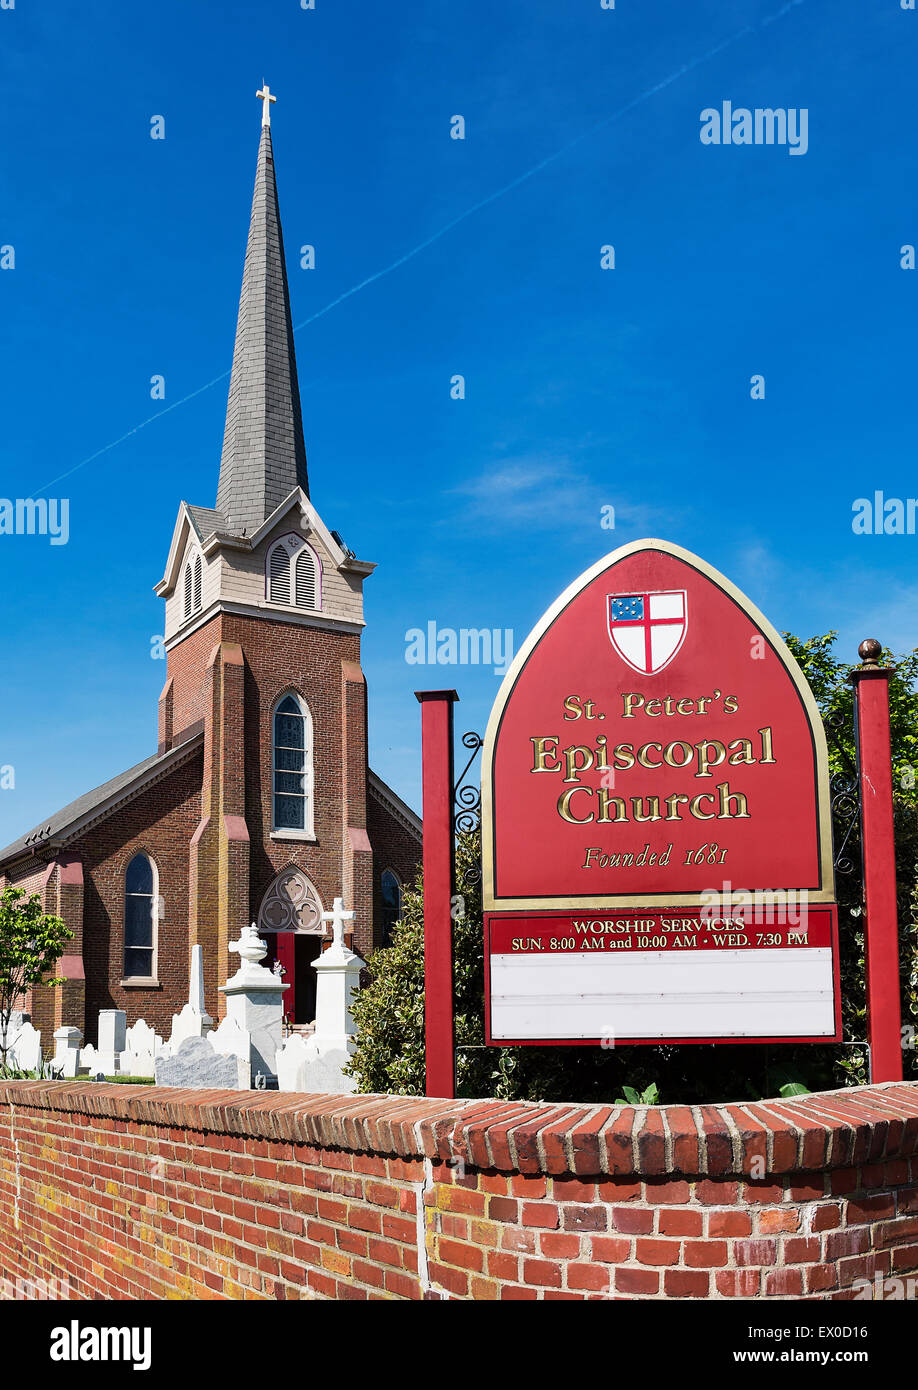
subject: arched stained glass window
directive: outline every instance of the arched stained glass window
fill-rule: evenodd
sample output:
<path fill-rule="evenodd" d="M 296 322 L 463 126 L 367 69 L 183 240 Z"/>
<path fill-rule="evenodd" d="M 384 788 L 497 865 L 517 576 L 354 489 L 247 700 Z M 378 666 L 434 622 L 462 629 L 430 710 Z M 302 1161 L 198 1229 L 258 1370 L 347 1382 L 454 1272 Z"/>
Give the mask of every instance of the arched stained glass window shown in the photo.
<path fill-rule="evenodd" d="M 395 873 L 388 869 L 383 872 L 381 879 L 382 925 L 383 946 L 391 945 L 392 930 L 396 922 L 400 919 L 402 907 L 401 883 Z"/>
<path fill-rule="evenodd" d="M 279 832 L 312 834 L 312 724 L 307 705 L 296 694 L 282 696 L 275 708 L 273 718 L 273 829 Z"/>
<path fill-rule="evenodd" d="M 124 972 L 127 978 L 151 978 L 155 976 L 157 878 L 154 864 L 146 854 L 140 853 L 132 858 L 125 873 Z"/>

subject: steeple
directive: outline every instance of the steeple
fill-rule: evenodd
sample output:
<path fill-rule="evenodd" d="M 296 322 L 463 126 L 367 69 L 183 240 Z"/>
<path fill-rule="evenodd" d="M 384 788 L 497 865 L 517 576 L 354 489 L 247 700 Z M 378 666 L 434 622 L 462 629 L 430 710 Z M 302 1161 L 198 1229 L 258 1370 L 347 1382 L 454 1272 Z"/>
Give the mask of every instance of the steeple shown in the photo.
<path fill-rule="evenodd" d="M 266 86 L 257 95 L 263 102 L 262 128 L 238 316 L 216 507 L 234 532 L 252 534 L 298 485 L 308 494 L 307 469 L 287 278 L 276 188 L 269 108 L 275 99 Z"/>

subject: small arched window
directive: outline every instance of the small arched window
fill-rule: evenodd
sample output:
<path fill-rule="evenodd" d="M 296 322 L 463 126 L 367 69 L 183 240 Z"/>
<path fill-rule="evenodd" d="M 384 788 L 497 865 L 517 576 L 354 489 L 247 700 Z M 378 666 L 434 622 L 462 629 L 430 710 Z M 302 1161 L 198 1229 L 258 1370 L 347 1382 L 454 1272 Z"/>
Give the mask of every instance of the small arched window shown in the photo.
<path fill-rule="evenodd" d="M 185 565 L 183 579 L 184 588 L 183 593 L 184 615 L 185 620 L 200 610 L 202 602 L 202 562 L 201 555 L 189 558 Z"/>
<path fill-rule="evenodd" d="M 314 609 L 318 608 L 317 597 L 317 569 L 315 556 L 308 546 L 304 546 L 297 557 L 295 570 L 296 578 L 296 606 L 304 608 Z"/>
<path fill-rule="evenodd" d="M 266 592 L 269 602 L 314 610 L 321 609 L 321 566 L 317 555 L 301 536 L 291 533 L 279 539 L 269 550 L 266 563 Z"/>
<path fill-rule="evenodd" d="M 278 543 L 270 552 L 268 568 L 268 583 L 269 597 L 272 602 L 286 604 L 291 603 L 290 590 L 290 555 L 282 543 Z"/>
<path fill-rule="evenodd" d="M 157 877 L 154 863 L 145 853 L 139 853 L 133 857 L 126 869 L 125 878 L 124 947 L 124 977 L 151 979 L 156 977 L 156 927 Z"/>
<path fill-rule="evenodd" d="M 312 836 L 313 821 L 313 794 L 312 723 L 308 708 L 298 696 L 291 693 L 282 697 L 275 708 L 273 718 L 273 805 L 272 830 L 281 834 Z"/>
<path fill-rule="evenodd" d="M 402 894 L 400 881 L 392 870 L 388 869 L 383 872 L 381 880 L 382 926 L 383 946 L 391 945 L 393 926 L 400 920 L 402 908 Z"/>

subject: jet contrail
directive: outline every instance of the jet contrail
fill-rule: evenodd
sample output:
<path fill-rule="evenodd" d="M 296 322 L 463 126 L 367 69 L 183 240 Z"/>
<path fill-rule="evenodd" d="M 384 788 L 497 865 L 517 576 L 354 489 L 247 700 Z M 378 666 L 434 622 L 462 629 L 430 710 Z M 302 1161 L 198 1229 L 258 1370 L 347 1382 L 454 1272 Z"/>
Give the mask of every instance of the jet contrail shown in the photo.
<path fill-rule="evenodd" d="M 626 114 L 744 37 L 778 20 L 791 10 L 803 4 L 805 0 L 788 0 L 783 6 L 757 23 L 744 26 L 699 56 L 684 64 L 625 104 L 608 115 L 504 185 L 472 205 L 388 265 L 353 285 L 314 313 L 294 325 L 294 333 L 311 324 L 366 287 L 389 275 L 442 238 L 458 225 L 524 183 L 598 131 L 620 119 Z M 120 437 L 91 454 L 38 490 L 35 497 L 116 447 L 147 426 L 228 378 L 231 373 L 227 370 L 170 405 L 139 423 Z"/>

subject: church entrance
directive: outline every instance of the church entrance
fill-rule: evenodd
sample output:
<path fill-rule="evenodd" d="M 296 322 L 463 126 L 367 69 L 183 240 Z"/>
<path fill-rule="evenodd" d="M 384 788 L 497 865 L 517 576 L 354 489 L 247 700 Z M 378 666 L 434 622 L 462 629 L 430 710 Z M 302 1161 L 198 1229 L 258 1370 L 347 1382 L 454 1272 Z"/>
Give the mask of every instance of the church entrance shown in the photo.
<path fill-rule="evenodd" d="M 314 885 L 300 869 L 292 867 L 279 874 L 266 893 L 258 916 L 258 928 L 268 947 L 267 966 L 277 965 L 284 983 L 288 986 L 283 998 L 284 1017 L 293 1026 L 312 1023 L 316 1017 L 316 973 L 312 965 L 320 955 L 325 934 L 321 903 Z"/>
<path fill-rule="evenodd" d="M 289 931 L 282 933 L 271 933 L 264 936 L 269 950 L 265 963 L 270 969 L 276 961 L 280 964 L 283 982 L 289 986 L 284 995 L 284 1017 L 290 1024 L 299 1025 L 313 1023 L 316 1010 L 316 973 L 312 966 L 322 952 L 322 937 L 315 934 Z"/>

